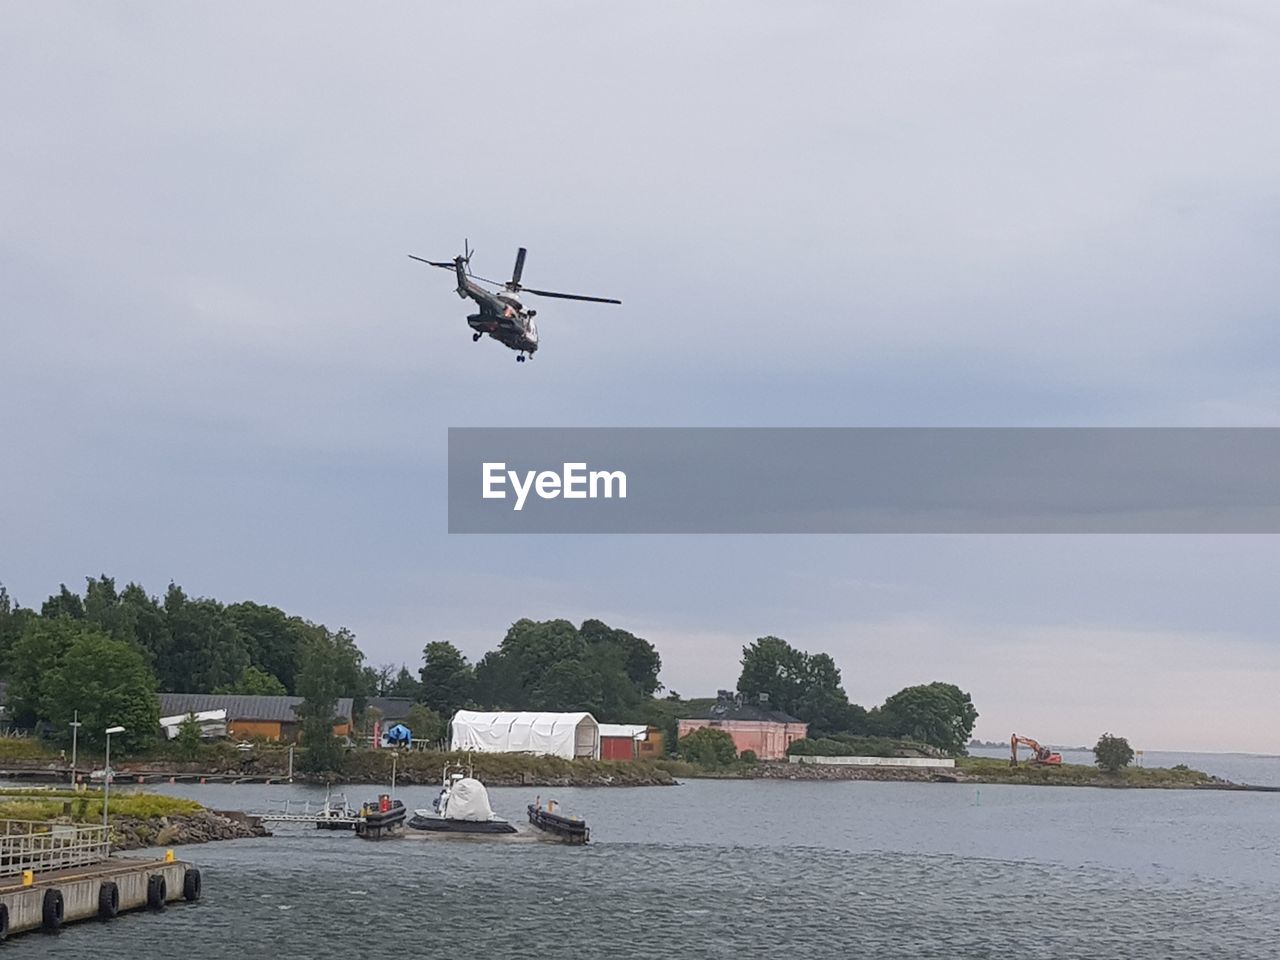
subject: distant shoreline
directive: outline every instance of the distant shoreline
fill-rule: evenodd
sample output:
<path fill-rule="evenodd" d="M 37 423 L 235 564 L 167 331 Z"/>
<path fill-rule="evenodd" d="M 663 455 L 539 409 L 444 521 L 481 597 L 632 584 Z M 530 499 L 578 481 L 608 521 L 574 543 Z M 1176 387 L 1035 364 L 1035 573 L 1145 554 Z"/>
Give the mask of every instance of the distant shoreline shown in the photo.
<path fill-rule="evenodd" d="M 508 754 L 474 756 L 476 776 L 492 787 L 628 787 L 673 786 L 686 780 L 862 781 L 1077 787 L 1112 789 L 1166 789 L 1280 793 L 1280 787 L 1235 782 L 1186 768 L 1129 767 L 1111 774 L 1082 764 L 1008 766 L 1005 760 L 986 757 L 958 757 L 955 767 L 933 768 L 780 762 L 735 763 L 717 768 L 701 768 L 676 760 L 626 762 L 561 760 Z M 296 774 L 291 781 L 284 770 L 242 771 L 201 765 L 151 762 L 122 765 L 114 782 L 121 786 L 173 783 L 198 784 L 378 784 L 383 771 L 366 762 L 342 774 Z M 0 780 L 56 785 L 69 783 L 71 771 L 63 765 L 35 762 L 9 761 L 0 772 Z M 404 787 L 438 784 L 441 758 L 433 755 L 402 755 L 396 782 Z"/>

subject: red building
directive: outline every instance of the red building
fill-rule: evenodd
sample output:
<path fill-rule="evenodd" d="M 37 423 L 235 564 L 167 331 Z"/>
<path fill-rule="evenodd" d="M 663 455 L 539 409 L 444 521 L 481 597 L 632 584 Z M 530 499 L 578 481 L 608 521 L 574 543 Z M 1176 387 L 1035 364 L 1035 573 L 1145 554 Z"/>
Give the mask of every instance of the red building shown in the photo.
<path fill-rule="evenodd" d="M 601 748 L 600 757 L 605 760 L 628 760 L 651 758 L 660 756 L 662 752 L 662 733 L 656 728 L 641 724 L 603 724 L 599 724 Z"/>
<path fill-rule="evenodd" d="M 769 709 L 767 702 L 752 704 L 743 702 L 743 698 L 728 691 L 719 691 L 717 702 L 701 717 L 678 720 L 678 738 L 695 730 L 708 727 L 722 730 L 730 735 L 738 752 L 752 750 L 760 760 L 785 760 L 790 743 L 807 737 L 808 724 L 784 712 Z"/>

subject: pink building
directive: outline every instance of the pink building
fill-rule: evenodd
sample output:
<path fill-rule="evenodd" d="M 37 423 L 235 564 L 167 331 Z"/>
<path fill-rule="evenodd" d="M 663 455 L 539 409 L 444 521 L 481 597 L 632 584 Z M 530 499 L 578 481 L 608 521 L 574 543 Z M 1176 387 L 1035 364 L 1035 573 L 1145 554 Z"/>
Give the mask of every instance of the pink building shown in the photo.
<path fill-rule="evenodd" d="M 738 752 L 752 750 L 760 760 L 784 760 L 790 743 L 807 737 L 808 724 L 781 711 L 770 710 L 767 703 L 759 704 L 744 703 L 741 697 L 721 690 L 717 702 L 700 718 L 678 719 L 678 738 L 707 726 L 722 730 L 730 735 Z"/>

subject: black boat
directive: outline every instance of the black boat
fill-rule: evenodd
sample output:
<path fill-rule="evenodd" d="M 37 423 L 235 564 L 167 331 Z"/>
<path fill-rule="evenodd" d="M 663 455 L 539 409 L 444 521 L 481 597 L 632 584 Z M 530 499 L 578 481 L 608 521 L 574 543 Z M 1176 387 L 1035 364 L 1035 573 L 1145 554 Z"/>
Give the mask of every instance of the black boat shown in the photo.
<path fill-rule="evenodd" d="M 556 812 L 558 805 L 553 799 L 545 808 L 538 802 L 529 804 L 527 810 L 530 824 L 539 829 L 557 836 L 571 844 L 584 844 L 589 842 L 590 831 L 585 821 L 579 818 L 566 816 Z"/>
<path fill-rule="evenodd" d="M 446 818 L 417 811 L 407 822 L 409 827 L 418 831 L 461 834 L 508 834 L 517 832 L 515 827 L 509 822 L 501 819 L 473 821 Z"/>
<path fill-rule="evenodd" d="M 367 804 L 361 812 L 361 819 L 355 827 L 356 835 L 366 839 L 378 839 L 395 834 L 404 822 L 407 815 L 407 809 L 400 800 L 392 800 L 386 795 L 381 795 L 376 802 Z"/>
<path fill-rule="evenodd" d="M 408 826 L 416 831 L 446 834 L 513 834 L 518 831 L 510 822 L 494 814 L 490 806 L 486 788 L 474 777 L 471 767 L 464 768 L 460 765 L 446 765 L 443 772 L 441 793 L 435 798 L 432 810 L 418 809 L 408 821 Z"/>

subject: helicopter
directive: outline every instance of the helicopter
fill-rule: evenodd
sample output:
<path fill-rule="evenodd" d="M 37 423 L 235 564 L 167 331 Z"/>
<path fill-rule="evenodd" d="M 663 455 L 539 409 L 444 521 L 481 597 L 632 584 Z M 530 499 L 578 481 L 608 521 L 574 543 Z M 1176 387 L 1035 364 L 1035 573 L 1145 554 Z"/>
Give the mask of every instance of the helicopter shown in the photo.
<path fill-rule="evenodd" d="M 511 280 L 501 283 L 473 275 L 470 270 L 470 260 L 475 251 L 464 238 L 464 253 L 444 262 L 433 261 L 411 254 L 410 258 L 432 266 L 455 271 L 458 285 L 456 291 L 461 298 L 475 300 L 480 311 L 467 317 L 467 321 L 473 331 L 473 342 L 477 341 L 486 333 L 517 353 L 517 362 L 523 362 L 538 350 L 538 331 L 533 319 L 538 311 L 525 308 L 519 294 L 525 293 L 543 297 L 613 304 L 620 304 L 621 300 L 555 292 L 524 287 L 521 281 L 527 250 L 523 247 L 518 248 Z M 480 282 L 502 288 L 493 292 L 481 287 Z"/>

